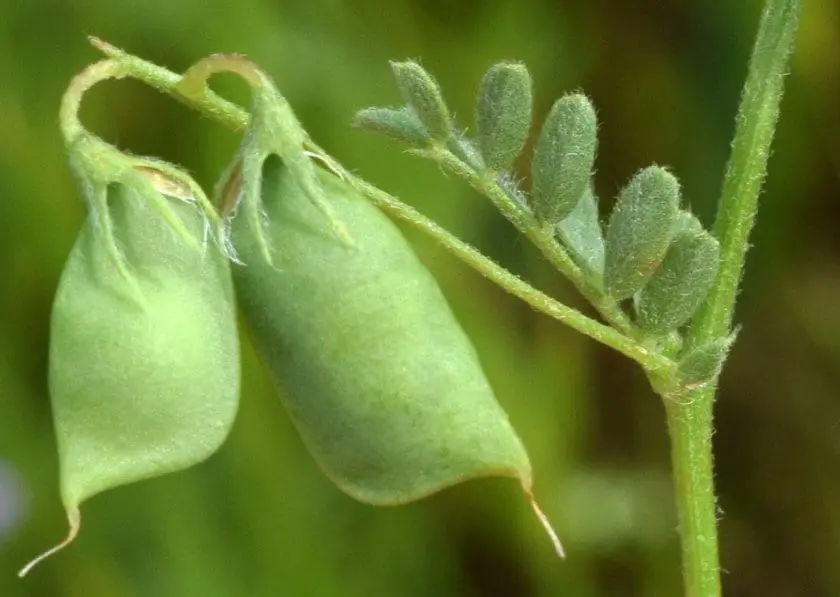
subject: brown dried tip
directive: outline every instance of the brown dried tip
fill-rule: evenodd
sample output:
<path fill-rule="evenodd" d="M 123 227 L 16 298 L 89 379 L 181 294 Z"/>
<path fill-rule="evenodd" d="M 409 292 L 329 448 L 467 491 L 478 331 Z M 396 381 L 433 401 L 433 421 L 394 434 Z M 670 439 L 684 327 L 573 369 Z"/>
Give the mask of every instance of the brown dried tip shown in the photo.
<path fill-rule="evenodd" d="M 222 217 L 228 217 L 234 210 L 239 200 L 243 184 L 242 162 L 239 161 L 224 183 L 222 190 L 220 194 L 218 209 L 220 210 Z"/>
<path fill-rule="evenodd" d="M 561 559 L 565 559 L 565 552 L 561 542 L 556 532 L 552 526 L 548 518 L 541 509 L 534 498 L 530 491 L 526 491 L 530 504 L 539 521 L 548 535 L 554 547 L 557 554 Z"/>
<path fill-rule="evenodd" d="M 119 50 L 114 46 L 103 40 L 95 36 L 88 36 L 88 40 L 91 45 L 104 54 L 109 56 L 113 56 L 119 54 Z"/>
<path fill-rule="evenodd" d="M 341 180 L 346 182 L 346 176 L 339 166 L 335 163 L 331 157 L 322 154 L 307 150 L 303 153 L 310 158 L 319 162 Z"/>
<path fill-rule="evenodd" d="M 165 195 L 185 201 L 196 201 L 191 189 L 181 181 L 176 180 L 157 170 L 143 166 L 135 166 L 135 170 L 149 181 L 158 192 Z"/>
<path fill-rule="evenodd" d="M 62 549 L 72 542 L 77 536 L 80 526 L 80 513 L 76 508 L 67 512 L 69 527 L 69 531 L 67 537 L 57 545 L 34 559 L 24 566 L 18 574 L 19 578 L 23 578 L 33 567 Z"/>

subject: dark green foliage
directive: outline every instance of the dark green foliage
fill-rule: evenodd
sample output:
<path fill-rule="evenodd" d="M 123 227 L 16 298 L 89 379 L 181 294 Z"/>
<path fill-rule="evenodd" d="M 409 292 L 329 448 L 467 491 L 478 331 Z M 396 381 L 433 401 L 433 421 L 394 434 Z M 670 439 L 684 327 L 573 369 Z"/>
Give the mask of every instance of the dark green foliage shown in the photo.
<path fill-rule="evenodd" d="M 521 63 L 499 63 L 490 68 L 484 76 L 476 107 L 476 122 L 481 153 L 488 168 L 498 171 L 509 170 L 522 150 L 527 139 L 531 124 L 532 103 L 531 80 L 527 68 Z"/>
<path fill-rule="evenodd" d="M 380 133 L 415 147 L 424 147 L 430 144 L 431 137 L 415 112 L 407 107 L 396 108 L 370 107 L 358 112 L 354 119 L 354 125 L 360 128 Z"/>
<path fill-rule="evenodd" d="M 606 292 L 617 300 L 627 299 L 640 290 L 652 277 L 661 264 L 673 237 L 679 215 L 680 190 L 678 180 L 669 172 L 660 166 L 651 166 L 638 172 L 622 190 L 612 213 L 606 234 L 604 283 Z"/>
<path fill-rule="evenodd" d="M 443 98 L 439 86 L 432 76 L 416 62 L 394 62 L 390 65 L 407 106 L 415 112 L 433 140 L 440 142 L 446 142 L 453 133 L 453 128 L 449 111 Z"/>
<path fill-rule="evenodd" d="M 583 94 L 569 94 L 556 101 L 543 124 L 535 149 L 531 165 L 533 182 L 532 199 L 536 213 L 541 222 L 553 227 L 566 218 L 577 205 L 583 195 L 592 174 L 597 144 L 597 119 L 591 102 Z"/>
<path fill-rule="evenodd" d="M 637 322 L 642 329 L 650 333 L 661 335 L 676 329 L 689 321 L 706 296 L 717 274 L 720 256 L 720 247 L 718 241 L 706 231 L 689 229 L 677 233 L 660 267 L 641 291 L 636 302 Z"/>

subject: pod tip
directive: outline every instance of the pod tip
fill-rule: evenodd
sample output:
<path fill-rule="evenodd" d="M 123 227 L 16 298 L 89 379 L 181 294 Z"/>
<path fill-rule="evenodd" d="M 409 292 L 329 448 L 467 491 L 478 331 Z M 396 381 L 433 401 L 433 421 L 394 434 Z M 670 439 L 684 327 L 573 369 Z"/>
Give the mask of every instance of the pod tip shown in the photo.
<path fill-rule="evenodd" d="M 557 554 L 561 559 L 565 559 L 565 552 L 562 544 L 556 532 L 552 526 L 548 518 L 541 509 L 532 495 L 528 492 L 528 499 L 533 510 L 539 521 L 548 535 L 554 547 Z"/>
<path fill-rule="evenodd" d="M 18 573 L 18 577 L 22 578 L 28 574 L 35 566 L 44 560 L 62 549 L 72 542 L 77 536 L 80 526 L 80 514 L 78 509 L 68 510 L 67 514 L 69 525 L 69 529 L 67 537 L 57 545 L 38 556 L 23 567 Z"/>

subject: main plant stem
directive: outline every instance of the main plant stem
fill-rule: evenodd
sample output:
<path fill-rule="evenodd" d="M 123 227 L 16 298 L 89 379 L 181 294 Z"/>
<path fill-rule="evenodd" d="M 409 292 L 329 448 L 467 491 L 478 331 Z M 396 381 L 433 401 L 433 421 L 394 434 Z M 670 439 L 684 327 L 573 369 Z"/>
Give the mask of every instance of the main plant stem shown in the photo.
<path fill-rule="evenodd" d="M 665 397 L 665 404 L 668 428 L 670 436 L 675 498 L 677 503 L 682 553 L 682 564 L 686 597 L 716 597 L 720 596 L 719 562 L 717 532 L 717 512 L 714 488 L 712 446 L 713 394 L 690 405 Z"/>
<path fill-rule="evenodd" d="M 715 285 L 692 326 L 687 338 L 688 346 L 697 346 L 730 334 L 736 299 L 762 183 L 764 178 L 783 91 L 783 80 L 794 43 L 802 0 L 767 0 L 762 15 L 736 120 L 736 129 L 719 203 L 715 231 L 722 247 L 721 264 Z M 670 437 L 672 444 L 672 462 L 683 558 L 683 572 L 686 597 L 717 597 L 721 595 L 717 533 L 717 511 L 714 490 L 712 448 L 713 412 L 716 382 L 676 398 L 664 396 Z"/>

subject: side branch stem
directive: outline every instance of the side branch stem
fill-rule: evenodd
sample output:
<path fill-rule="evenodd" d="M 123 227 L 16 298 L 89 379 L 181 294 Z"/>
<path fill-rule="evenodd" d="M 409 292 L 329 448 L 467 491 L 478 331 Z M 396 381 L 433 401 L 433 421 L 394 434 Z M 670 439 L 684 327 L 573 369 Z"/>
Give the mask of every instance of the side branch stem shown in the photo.
<path fill-rule="evenodd" d="M 341 169 L 342 175 L 358 190 L 383 210 L 428 234 L 454 255 L 512 294 L 523 300 L 536 309 L 560 321 L 638 362 L 647 370 L 663 372 L 674 369 L 674 362 L 649 350 L 618 330 L 598 322 L 540 292 L 412 208 L 387 193 Z M 179 86 L 183 77 L 166 69 L 129 54 L 97 38 L 90 38 L 93 45 L 120 65 L 126 74 L 185 103 L 200 112 L 235 131 L 243 131 L 248 125 L 250 115 L 238 106 L 220 97 L 208 89 L 204 93 L 184 95 Z M 575 284 L 582 285 L 582 273 L 557 244 L 558 251 L 551 251 L 553 261 L 564 266 L 560 271 L 573 273 Z M 316 145 L 310 141 L 310 149 L 330 162 L 336 162 Z M 620 322 L 626 317 L 617 307 L 610 319 Z M 528 226 L 529 238 L 536 235 L 535 226 Z M 542 246 L 546 245 L 546 239 L 541 237 Z"/>

